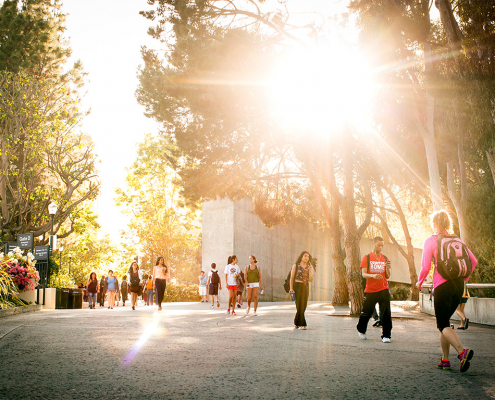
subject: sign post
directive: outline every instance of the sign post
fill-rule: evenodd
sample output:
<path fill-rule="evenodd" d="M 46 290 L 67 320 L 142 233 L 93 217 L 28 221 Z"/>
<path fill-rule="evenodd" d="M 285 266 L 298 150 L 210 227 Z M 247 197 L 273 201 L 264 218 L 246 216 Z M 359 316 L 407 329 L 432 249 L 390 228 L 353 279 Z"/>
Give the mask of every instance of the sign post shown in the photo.
<path fill-rule="evenodd" d="M 34 233 L 26 233 L 22 234 L 18 234 L 17 237 L 17 242 L 20 249 L 33 251 L 34 247 Z"/>
<path fill-rule="evenodd" d="M 38 271 L 40 275 L 40 279 L 42 280 L 43 292 L 43 305 L 45 305 L 45 295 L 48 277 L 50 248 L 49 244 L 44 246 L 36 246 L 34 249 L 34 257 L 37 262 L 36 265 Z M 39 290 L 37 296 L 37 302 L 39 305 Z"/>

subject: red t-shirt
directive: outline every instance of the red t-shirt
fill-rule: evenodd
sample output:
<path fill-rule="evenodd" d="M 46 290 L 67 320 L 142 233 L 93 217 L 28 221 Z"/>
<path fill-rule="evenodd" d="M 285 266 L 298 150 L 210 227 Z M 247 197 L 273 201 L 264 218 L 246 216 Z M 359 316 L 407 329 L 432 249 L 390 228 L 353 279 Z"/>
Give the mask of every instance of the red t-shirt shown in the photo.
<path fill-rule="evenodd" d="M 370 254 L 370 266 L 368 272 L 367 256 L 364 256 L 361 263 L 361 269 L 364 268 L 366 273 L 373 274 L 381 274 L 383 277 L 383 279 L 379 280 L 371 278 L 372 279 L 366 279 L 365 293 L 373 293 L 378 292 L 385 289 L 389 289 L 388 281 L 385 277 L 386 264 L 386 260 L 384 256 L 380 253 L 377 258 L 372 251 Z"/>

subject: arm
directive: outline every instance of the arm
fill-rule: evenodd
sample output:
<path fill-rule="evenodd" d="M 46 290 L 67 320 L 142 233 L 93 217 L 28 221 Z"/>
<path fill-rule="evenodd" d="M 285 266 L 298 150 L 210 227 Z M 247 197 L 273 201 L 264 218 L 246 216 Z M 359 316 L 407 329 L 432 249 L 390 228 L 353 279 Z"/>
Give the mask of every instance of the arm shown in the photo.
<path fill-rule="evenodd" d="M 226 287 L 228 287 L 228 279 L 227 281 L 228 277 L 228 275 L 226 272 L 225 276 L 226 282 Z"/>
<path fill-rule="evenodd" d="M 385 274 L 385 278 L 388 280 L 390 278 L 391 270 L 391 264 L 390 260 L 388 260 L 386 261 Z"/>
<path fill-rule="evenodd" d="M 309 273 L 309 278 L 308 276 L 309 282 L 313 282 L 314 278 L 314 270 L 313 266 L 310 266 Z"/>
<path fill-rule="evenodd" d="M 248 288 L 247 275 L 247 267 L 248 269 L 247 265 L 245 268 L 244 275 L 244 285 L 246 289 Z"/>
<path fill-rule="evenodd" d="M 261 270 L 259 266 L 258 268 L 259 276 L 260 290 L 263 290 L 263 285 L 262 281 Z M 292 276 L 292 273 L 291 274 Z"/>
<path fill-rule="evenodd" d="M 289 293 L 294 292 L 293 288 L 293 284 L 295 275 L 296 264 L 294 264 L 291 270 L 290 284 L 290 288 Z"/>
<path fill-rule="evenodd" d="M 472 270 L 473 272 L 478 262 L 477 260 L 471 251 L 468 248 L 468 251 L 469 257 L 472 263 Z M 466 283 L 469 279 L 471 275 L 465 279 L 466 281 Z"/>
<path fill-rule="evenodd" d="M 422 266 L 416 287 L 420 288 L 422 284 L 428 275 L 431 269 L 431 265 L 434 252 L 434 247 L 431 242 L 433 241 L 430 238 L 427 238 L 424 243 L 423 249 L 422 260 Z M 436 244 L 436 239 L 434 241 Z"/>
<path fill-rule="evenodd" d="M 154 283 L 155 280 L 155 272 L 156 267 L 157 266 L 153 267 L 152 279 Z"/>

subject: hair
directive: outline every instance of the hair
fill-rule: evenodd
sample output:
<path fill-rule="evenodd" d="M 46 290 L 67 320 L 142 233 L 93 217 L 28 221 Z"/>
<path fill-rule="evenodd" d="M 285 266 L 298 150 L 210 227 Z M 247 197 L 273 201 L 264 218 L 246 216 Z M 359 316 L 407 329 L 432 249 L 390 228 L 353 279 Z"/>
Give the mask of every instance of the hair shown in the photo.
<path fill-rule="evenodd" d="M 127 275 L 124 275 L 122 278 L 122 280 L 127 280 Z"/>
<path fill-rule="evenodd" d="M 113 275 L 113 270 L 109 270 L 108 272 L 110 275 L 110 271 Z"/>
<path fill-rule="evenodd" d="M 143 279 L 148 279 L 148 274 L 144 274 Z"/>
<path fill-rule="evenodd" d="M 211 266 L 214 270 L 216 267 L 216 263 L 212 263 Z"/>
<path fill-rule="evenodd" d="M 383 243 L 384 239 L 382 237 L 378 236 L 377 236 L 373 238 L 373 243 L 378 243 L 376 242 L 382 241 Z"/>
<path fill-rule="evenodd" d="M 431 226 L 433 230 L 435 229 L 435 225 L 439 228 L 440 232 L 447 231 L 449 231 L 452 225 L 452 221 L 447 211 L 443 210 L 439 210 L 432 213 L 430 217 L 431 225 Z"/>
<path fill-rule="evenodd" d="M 159 265 L 160 260 L 163 260 L 163 263 L 165 266 L 164 257 L 161 256 L 157 258 L 156 263 L 155 265 Z"/>
<path fill-rule="evenodd" d="M 136 264 L 137 270 L 138 271 L 139 271 L 139 267 L 136 261 L 133 261 L 130 265 L 128 272 L 129 275 L 133 273 L 133 268 L 132 268 L 134 264 Z"/>
<path fill-rule="evenodd" d="M 89 279 L 92 280 L 93 280 L 92 276 L 94 275 L 94 280 L 97 280 L 97 276 L 96 272 L 91 272 L 90 275 Z"/>
<path fill-rule="evenodd" d="M 257 264 L 258 261 L 257 260 L 255 256 L 253 255 L 249 256 L 252 258 L 255 264 Z"/>
<path fill-rule="evenodd" d="M 311 263 L 312 259 L 312 258 L 309 252 L 307 251 L 302 251 L 298 257 L 295 264 L 298 265 L 300 264 L 304 255 L 305 254 L 307 253 L 308 254 L 310 258 L 309 263 Z"/>
<path fill-rule="evenodd" d="M 228 259 L 228 264 L 230 264 L 235 260 L 233 259 L 237 259 L 237 256 L 235 255 L 231 255 L 233 256 L 229 256 Z"/>

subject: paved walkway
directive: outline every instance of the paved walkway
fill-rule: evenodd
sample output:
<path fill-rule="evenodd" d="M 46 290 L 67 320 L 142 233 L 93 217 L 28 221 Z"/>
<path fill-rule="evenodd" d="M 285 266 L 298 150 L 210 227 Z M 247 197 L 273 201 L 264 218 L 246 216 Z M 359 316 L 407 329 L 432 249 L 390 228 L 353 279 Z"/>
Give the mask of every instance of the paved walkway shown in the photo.
<path fill-rule="evenodd" d="M 420 313 L 413 304 L 395 302 L 393 309 L 393 343 L 385 344 L 380 341 L 380 329 L 369 327 L 367 340 L 359 340 L 355 327 L 358 319 L 346 317 L 347 310 L 319 303 L 311 303 L 307 311 L 308 331 L 294 330 L 292 323 L 295 312 L 294 303 L 261 303 L 257 316 L 246 316 L 244 308 L 234 317 L 225 315 L 224 307 L 212 309 L 204 303 L 165 303 L 163 311 L 157 312 L 156 308 L 140 306 L 133 312 L 129 306 L 112 309 L 55 310 L 16 315 L 0 319 L 0 399 L 303 399 L 478 399 L 495 398 L 495 328 L 470 324 L 469 330 L 460 332 L 462 342 L 476 351 L 469 371 L 460 374 L 456 357 L 451 357 L 453 371 L 443 371 L 436 368 L 440 352 L 434 318 Z"/>

